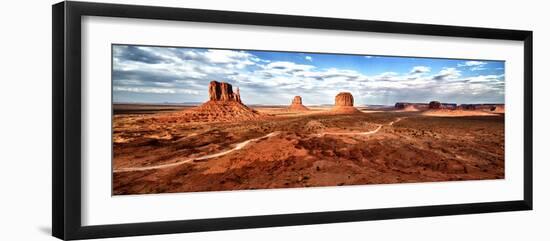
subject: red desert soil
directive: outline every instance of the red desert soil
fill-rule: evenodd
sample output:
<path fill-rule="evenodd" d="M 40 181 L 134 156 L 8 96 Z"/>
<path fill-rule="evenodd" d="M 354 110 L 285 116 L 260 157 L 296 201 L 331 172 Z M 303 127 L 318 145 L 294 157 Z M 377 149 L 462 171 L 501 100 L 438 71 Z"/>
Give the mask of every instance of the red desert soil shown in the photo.
<path fill-rule="evenodd" d="M 343 92 L 336 96 L 334 107 L 304 107 L 309 111 L 297 111 L 287 106 L 273 106 L 254 109 L 244 105 L 238 89 L 234 93 L 230 84 L 212 81 L 209 86 L 209 100 L 198 107 L 181 107 L 173 108 L 134 106 L 124 105 L 116 107 L 113 124 L 113 191 L 114 195 L 157 193 L 279 188 L 422 182 L 493 179 L 504 179 L 504 114 L 472 115 L 476 110 L 471 111 L 434 109 L 424 112 L 397 111 L 380 109 L 359 111 L 354 106 L 351 93 Z M 301 98 L 294 98 L 292 105 L 302 105 Z M 444 117 L 432 116 L 433 112 Z"/>
<path fill-rule="evenodd" d="M 415 106 L 409 105 L 411 106 L 407 106 L 402 110 L 400 111 L 409 112 L 413 112 L 418 111 L 420 110 L 415 107 Z"/>
<path fill-rule="evenodd" d="M 396 183 L 464 180 L 499 179 L 504 178 L 504 115 L 443 117 L 425 116 L 418 112 L 401 112 L 383 111 L 374 113 L 358 113 L 337 115 L 320 113 L 278 117 L 269 117 L 252 120 L 195 123 L 191 122 L 159 122 L 154 119 L 168 114 L 138 115 L 126 114 L 114 115 L 114 169 L 113 190 L 115 194 L 132 194 L 277 188 Z"/>
<path fill-rule="evenodd" d="M 494 110 L 491 112 L 502 114 L 506 113 L 505 112 L 504 106 L 498 105 L 500 106 L 496 106 Z"/>

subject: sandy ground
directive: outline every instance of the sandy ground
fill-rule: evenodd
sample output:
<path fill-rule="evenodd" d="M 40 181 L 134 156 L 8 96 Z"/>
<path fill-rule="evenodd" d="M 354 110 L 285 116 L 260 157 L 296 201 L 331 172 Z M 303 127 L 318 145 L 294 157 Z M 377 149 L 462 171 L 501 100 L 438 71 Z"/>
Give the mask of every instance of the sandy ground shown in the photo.
<path fill-rule="evenodd" d="M 501 112 L 502 113 L 488 111 L 476 110 L 430 110 L 422 112 L 422 115 L 428 116 L 445 117 L 455 117 L 474 116 L 498 116 L 503 113 Z"/>
<path fill-rule="evenodd" d="M 167 114 L 115 114 L 113 126 L 114 173 L 113 194 L 134 194 L 303 187 L 468 180 L 493 179 L 504 178 L 504 114 L 482 115 L 470 114 L 435 116 L 416 111 L 406 112 L 364 109 L 354 114 L 326 114 L 330 107 L 307 107 L 312 110 L 307 112 L 290 112 L 284 108 L 274 107 L 254 108 L 269 117 L 256 120 L 232 122 L 182 123 L 175 121 L 158 123 L 155 119 Z"/>

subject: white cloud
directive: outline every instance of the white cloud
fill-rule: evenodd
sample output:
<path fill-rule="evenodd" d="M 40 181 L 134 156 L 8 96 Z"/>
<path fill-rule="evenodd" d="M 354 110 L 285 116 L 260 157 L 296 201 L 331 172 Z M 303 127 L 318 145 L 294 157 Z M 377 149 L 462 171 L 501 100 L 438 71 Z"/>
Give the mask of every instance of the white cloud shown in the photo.
<path fill-rule="evenodd" d="M 431 71 L 431 68 L 426 66 L 416 66 L 411 69 L 410 74 L 421 74 L 426 73 Z"/>
<path fill-rule="evenodd" d="M 265 65 L 261 66 L 262 70 L 258 72 L 259 74 L 269 78 L 278 75 L 295 75 L 299 73 L 304 74 L 309 72 L 316 67 L 312 65 L 297 64 L 293 62 L 283 61 L 278 61 L 276 62 L 272 62 Z"/>
<path fill-rule="evenodd" d="M 196 95 L 200 93 L 198 91 L 183 89 L 165 88 L 143 87 L 128 87 L 117 86 L 113 87 L 114 92 L 115 91 L 125 92 L 144 93 L 165 94 L 187 94 Z"/>
<path fill-rule="evenodd" d="M 476 71 L 485 70 L 486 68 L 479 66 L 474 67 L 470 68 L 471 71 Z"/>
<path fill-rule="evenodd" d="M 395 100 L 404 101 L 421 101 L 426 97 L 443 100 L 465 99 L 475 101 L 489 101 L 483 96 L 489 96 L 498 101 L 503 94 L 504 83 L 502 75 L 491 75 L 472 77 L 462 77 L 459 67 L 473 68 L 485 66 L 485 62 L 477 61 L 465 61 L 455 68 L 446 68 L 436 71 L 427 66 L 415 66 L 407 73 L 386 72 L 368 76 L 356 70 L 337 68 L 319 68 L 312 63 L 303 64 L 287 61 L 273 61 L 260 58 L 248 52 L 227 50 L 208 50 L 176 48 L 149 47 L 138 50 L 146 53 L 137 52 L 129 59 L 124 59 L 121 53 L 125 50 L 114 48 L 113 71 L 120 74 L 114 81 L 113 90 L 119 92 L 169 94 L 180 94 L 173 97 L 174 102 L 200 101 L 207 97 L 206 84 L 212 80 L 227 81 L 240 88 L 244 101 L 251 104 L 268 102 L 274 104 L 287 103 L 293 95 L 301 95 L 308 104 L 332 103 L 334 95 L 341 91 L 350 91 L 357 96 L 357 103 L 390 103 Z M 312 56 L 302 56 L 306 60 Z M 363 56 L 368 59 L 375 56 Z M 148 61 L 147 57 L 155 58 Z"/>
<path fill-rule="evenodd" d="M 463 63 L 456 65 L 459 67 L 470 67 L 469 70 L 471 71 L 476 71 L 483 70 L 487 69 L 484 67 L 487 63 L 488 62 L 479 61 L 467 61 Z"/>
<path fill-rule="evenodd" d="M 433 79 L 436 80 L 444 80 L 455 79 L 461 76 L 461 71 L 460 71 L 455 68 L 450 68 L 446 67 L 448 68 L 443 68 L 438 74 L 433 76 Z"/>
<path fill-rule="evenodd" d="M 468 81 L 471 83 L 483 83 L 492 82 L 496 83 L 503 82 L 503 75 L 479 75 L 481 76 L 477 76 L 469 78 Z"/>
<path fill-rule="evenodd" d="M 242 62 L 249 64 L 254 64 L 249 59 L 251 56 L 251 54 L 242 51 L 224 50 L 209 50 L 204 53 L 204 56 L 212 63 L 230 64 Z"/>
<path fill-rule="evenodd" d="M 272 62 L 270 60 L 266 60 L 256 57 L 252 57 L 249 59 L 255 62 L 268 63 Z"/>
<path fill-rule="evenodd" d="M 486 63 L 487 62 L 477 61 L 467 61 L 463 63 L 458 65 L 459 67 L 464 66 L 476 66 L 485 65 Z"/>
<path fill-rule="evenodd" d="M 315 68 L 315 66 L 311 65 L 307 65 L 297 64 L 293 62 L 283 61 L 279 61 L 275 62 L 272 62 L 266 65 L 266 69 L 276 69 L 295 70 L 309 70 Z"/>
<path fill-rule="evenodd" d="M 371 78 L 377 81 L 394 81 L 399 80 L 395 78 L 400 75 L 399 74 L 395 72 L 386 72 L 382 73 Z"/>

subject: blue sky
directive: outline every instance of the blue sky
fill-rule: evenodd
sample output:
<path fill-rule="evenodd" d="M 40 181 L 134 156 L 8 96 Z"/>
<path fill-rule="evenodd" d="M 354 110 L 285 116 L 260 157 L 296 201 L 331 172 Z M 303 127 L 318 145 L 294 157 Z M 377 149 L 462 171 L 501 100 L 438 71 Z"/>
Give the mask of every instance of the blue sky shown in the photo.
<path fill-rule="evenodd" d="M 396 102 L 428 102 L 432 100 L 454 103 L 504 103 L 504 61 L 499 61 L 404 57 L 311 53 L 183 48 L 121 45 L 113 45 L 113 98 L 115 103 L 172 103 L 203 102 L 208 99 L 208 83 L 212 80 L 227 82 L 240 89 L 244 104 L 289 104 L 295 95 L 301 95 L 305 105 L 333 104 L 335 95 L 339 92 L 346 91 L 353 93 L 356 105 L 392 105 Z"/>

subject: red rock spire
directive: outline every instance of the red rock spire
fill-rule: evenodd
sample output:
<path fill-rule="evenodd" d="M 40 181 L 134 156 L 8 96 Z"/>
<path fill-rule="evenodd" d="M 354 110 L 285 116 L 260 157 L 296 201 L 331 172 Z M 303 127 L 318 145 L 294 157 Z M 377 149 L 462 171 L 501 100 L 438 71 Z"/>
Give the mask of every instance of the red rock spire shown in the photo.
<path fill-rule="evenodd" d="M 232 85 L 228 83 L 225 82 L 211 81 L 209 85 L 209 100 L 214 101 L 235 101 L 241 103 L 240 94 L 238 88 L 236 93 L 233 92 Z"/>

